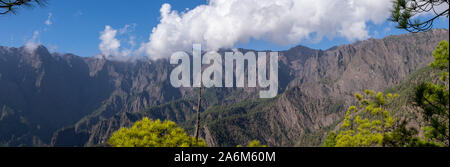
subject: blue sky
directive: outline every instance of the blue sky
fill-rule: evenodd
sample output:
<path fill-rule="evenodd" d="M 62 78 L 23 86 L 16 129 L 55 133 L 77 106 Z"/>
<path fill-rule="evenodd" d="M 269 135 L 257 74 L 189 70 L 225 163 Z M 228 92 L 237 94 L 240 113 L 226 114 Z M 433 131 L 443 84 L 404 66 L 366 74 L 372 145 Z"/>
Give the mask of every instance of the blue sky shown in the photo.
<path fill-rule="evenodd" d="M 132 0 L 128 1 L 112 0 L 49 0 L 48 6 L 42 8 L 22 9 L 16 14 L 0 15 L 0 21 L 2 25 L 0 28 L 0 46 L 8 46 L 19 47 L 23 45 L 33 37 L 34 32 L 38 31 L 37 40 L 50 49 L 57 52 L 72 53 L 82 56 L 91 56 L 100 53 L 99 46 L 100 41 L 99 37 L 101 32 L 105 29 L 105 25 L 109 25 L 118 31 L 126 25 L 135 25 L 134 28 L 125 34 L 118 34 L 117 37 L 121 42 L 122 46 L 129 47 L 126 41 L 132 36 L 136 38 L 135 41 L 138 45 L 143 42 L 148 42 L 153 27 L 157 26 L 161 17 L 160 8 L 165 3 L 171 4 L 171 10 L 182 11 L 187 11 L 187 8 L 192 9 L 199 5 L 209 3 L 205 0 L 150 0 Z M 276 44 L 267 40 L 262 39 L 258 40 L 251 38 L 248 43 L 239 42 L 234 47 L 241 47 L 250 49 L 267 50 L 284 50 L 299 44 L 318 49 L 326 49 L 336 45 L 354 42 L 341 36 L 336 36 L 331 38 L 324 37 L 321 41 L 306 40 L 286 45 Z M 389 35 L 407 33 L 406 31 L 396 29 L 393 23 L 385 21 L 379 24 L 375 24 L 371 22 L 367 22 L 367 27 L 370 37 L 379 38 Z M 439 19 L 435 24 L 435 28 L 444 28 L 448 29 L 448 19 Z M 45 24 L 51 12 L 51 16 L 49 20 L 51 24 Z"/>

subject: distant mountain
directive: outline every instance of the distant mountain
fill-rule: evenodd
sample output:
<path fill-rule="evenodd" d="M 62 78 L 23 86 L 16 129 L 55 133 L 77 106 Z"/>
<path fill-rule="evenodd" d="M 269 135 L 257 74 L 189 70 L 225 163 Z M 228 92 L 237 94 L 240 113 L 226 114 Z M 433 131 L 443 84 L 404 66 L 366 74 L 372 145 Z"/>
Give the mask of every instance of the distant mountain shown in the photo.
<path fill-rule="evenodd" d="M 45 47 L 41 46 L 31 52 L 24 48 L 0 47 L 0 145 L 11 146 L 93 146 L 101 144 L 106 141 L 110 134 L 122 126 L 127 126 L 145 116 L 155 119 L 168 119 L 176 122 L 192 134 L 194 122 L 196 89 L 188 88 L 177 89 L 171 86 L 168 75 L 173 67 L 167 60 L 157 60 L 116 61 L 94 57 L 80 57 L 70 54 L 50 54 Z M 366 89 L 381 91 L 399 83 L 415 71 L 427 65 L 432 59 L 431 53 L 439 41 L 448 39 L 448 30 L 436 29 L 428 32 L 391 36 L 381 39 L 370 39 L 352 44 L 338 46 L 325 50 L 316 50 L 301 46 L 280 52 L 279 63 L 279 96 L 272 99 L 258 99 L 259 88 L 208 88 L 205 93 L 202 116 L 203 121 L 202 135 L 210 146 L 233 146 L 257 139 L 270 146 L 317 145 L 320 141 L 324 132 L 332 128 L 341 120 L 346 107 L 353 103 L 352 93 Z"/>

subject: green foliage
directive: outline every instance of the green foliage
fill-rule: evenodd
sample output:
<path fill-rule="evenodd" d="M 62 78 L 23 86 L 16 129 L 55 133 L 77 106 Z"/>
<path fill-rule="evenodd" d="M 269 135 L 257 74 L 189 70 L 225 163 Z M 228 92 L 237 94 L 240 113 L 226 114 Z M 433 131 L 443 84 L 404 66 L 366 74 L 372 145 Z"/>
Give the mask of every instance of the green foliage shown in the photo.
<path fill-rule="evenodd" d="M 141 121 L 137 121 L 132 127 L 128 128 L 121 128 L 117 131 L 113 133 L 108 142 L 111 146 L 120 147 L 202 147 L 207 146 L 202 138 L 196 143 L 196 139 L 186 134 L 183 129 L 179 128 L 174 122 L 165 120 L 167 121 L 162 122 L 159 120 L 153 121 L 145 117 Z"/>
<path fill-rule="evenodd" d="M 439 80 L 435 82 L 425 82 L 420 84 L 416 87 L 414 99 L 415 104 L 420 107 L 423 111 L 423 117 L 427 122 L 427 126 L 423 127 L 425 139 L 429 142 L 435 142 L 439 145 L 449 145 L 449 45 L 447 41 L 443 41 L 438 44 L 436 49 L 433 53 L 435 60 L 429 65 L 432 67 L 441 70 L 441 76 Z"/>
<path fill-rule="evenodd" d="M 406 0 L 394 0 L 390 20 L 397 23 L 397 28 L 406 30 L 412 32 L 429 31 L 433 26 L 434 20 L 442 16 L 444 17 L 447 16 L 447 18 L 449 13 L 448 4 L 448 0 L 432 0 L 428 1 Z M 425 13 L 430 13 L 434 11 L 434 15 L 428 16 L 421 16 L 427 18 L 424 20 L 420 20 L 420 18 L 414 16 Z M 434 8 L 438 6 L 447 6 L 447 10 L 435 10 Z"/>
<path fill-rule="evenodd" d="M 433 143 L 427 142 L 422 140 L 417 137 L 418 131 L 414 128 L 408 128 L 406 127 L 407 123 L 406 121 L 402 121 L 392 132 L 384 136 L 383 141 L 383 142 L 385 146 L 394 147 L 436 147 L 437 145 Z"/>
<path fill-rule="evenodd" d="M 354 106 L 349 107 L 344 119 L 341 130 L 338 134 L 330 133 L 325 140 L 322 146 L 380 146 L 403 147 L 448 146 L 449 140 L 449 45 L 447 41 L 442 41 L 437 45 L 436 50 L 432 53 L 435 59 L 429 66 L 440 71 L 441 75 L 438 80 L 433 80 L 421 83 L 416 86 L 413 94 L 408 95 L 408 97 L 414 96 L 414 103 L 423 110 L 422 115 L 427 122 L 425 127 L 423 127 L 425 141 L 418 138 L 418 131 L 413 128 L 407 128 L 407 121 L 399 122 L 391 116 L 388 108 L 395 108 L 399 108 L 394 106 L 402 104 L 394 104 L 392 100 L 399 96 L 395 94 L 387 94 L 386 96 L 382 93 L 376 93 L 366 89 L 363 94 L 356 93 L 355 97 L 359 103 L 358 107 Z"/>
<path fill-rule="evenodd" d="M 337 142 L 336 140 L 337 134 L 334 132 L 330 132 L 325 139 L 323 144 L 321 145 L 324 147 L 333 147 L 335 146 Z"/>
<path fill-rule="evenodd" d="M 437 46 L 433 54 L 435 60 L 432 62 L 430 64 L 431 67 L 441 70 L 441 81 L 446 82 L 448 83 L 449 69 L 449 43 L 446 41 L 441 41 Z"/>
<path fill-rule="evenodd" d="M 254 140 L 250 142 L 249 141 L 248 147 L 267 147 L 267 145 L 265 145 L 261 144 L 258 140 Z"/>
<path fill-rule="evenodd" d="M 267 145 L 264 145 L 260 143 L 261 142 L 257 140 L 253 140 L 249 142 L 247 146 L 248 147 L 267 147 Z M 239 147 L 243 147 L 240 145 L 236 146 Z"/>
<path fill-rule="evenodd" d="M 383 140 L 384 136 L 389 135 L 393 129 L 395 120 L 391 116 L 390 112 L 386 110 L 386 105 L 390 103 L 390 102 L 399 95 L 393 94 L 384 95 L 382 92 L 376 93 L 370 90 L 365 90 L 363 94 L 357 93 L 354 95 L 360 105 L 356 106 L 352 106 L 348 108 L 343 124 L 341 126 L 343 130 L 336 134 L 331 133 L 328 135 L 324 146 L 330 146 L 345 147 L 377 146 L 383 146 Z M 332 136 L 336 135 L 335 138 Z"/>

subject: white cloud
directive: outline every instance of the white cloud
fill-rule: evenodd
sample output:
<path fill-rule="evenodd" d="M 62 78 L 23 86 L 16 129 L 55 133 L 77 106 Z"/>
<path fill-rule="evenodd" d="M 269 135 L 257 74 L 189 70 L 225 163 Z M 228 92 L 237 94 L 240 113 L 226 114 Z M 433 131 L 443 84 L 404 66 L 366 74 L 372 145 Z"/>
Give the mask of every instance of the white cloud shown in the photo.
<path fill-rule="evenodd" d="M 47 20 L 45 22 L 46 25 L 49 26 L 52 24 L 52 20 L 51 22 L 52 17 L 52 13 L 49 13 L 48 16 Z"/>
<path fill-rule="evenodd" d="M 41 45 L 40 41 L 38 40 L 39 34 L 40 34 L 38 30 L 35 30 L 31 39 L 26 42 L 25 47 L 26 50 L 31 53 L 40 45 Z"/>
<path fill-rule="evenodd" d="M 107 56 L 111 56 L 118 55 L 119 53 L 120 41 L 117 39 L 116 38 L 117 30 L 116 30 L 110 27 L 112 26 L 106 25 L 104 31 L 103 30 L 100 34 L 100 38 L 101 42 L 99 45 L 99 49 L 102 53 L 103 55 Z"/>
<path fill-rule="evenodd" d="M 192 43 L 201 43 L 203 48 L 210 50 L 215 50 L 221 48 L 233 48 L 237 43 L 248 42 L 251 38 L 262 39 L 281 45 L 290 45 L 299 43 L 303 40 L 311 38 L 313 33 L 315 38 L 319 40 L 324 37 L 333 38 L 337 36 L 344 37 L 349 40 L 361 40 L 369 37 L 366 23 L 371 22 L 378 24 L 384 21 L 390 16 L 391 0 L 296 0 L 210 0 L 208 4 L 199 6 L 180 12 L 172 10 L 170 4 L 163 4 L 160 10 L 161 14 L 161 21 L 152 31 L 149 38 L 149 42 L 142 44 L 140 51 L 155 59 L 168 57 L 173 52 L 182 50 L 187 51 L 192 49 Z"/>
<path fill-rule="evenodd" d="M 104 31 L 100 32 L 100 36 L 99 38 L 101 41 L 99 45 L 99 51 L 100 49 L 102 55 L 108 58 L 111 58 L 117 60 L 125 60 L 129 59 L 132 55 L 136 55 L 135 53 L 136 51 L 132 49 L 134 47 L 135 43 L 135 37 L 133 36 L 129 36 L 128 43 L 129 44 L 131 48 L 121 48 L 121 42 L 117 37 L 117 35 L 125 33 L 128 33 L 133 31 L 135 25 L 133 23 L 130 27 L 130 25 L 123 26 L 125 27 L 118 30 L 117 30 L 108 25 L 106 25 Z"/>

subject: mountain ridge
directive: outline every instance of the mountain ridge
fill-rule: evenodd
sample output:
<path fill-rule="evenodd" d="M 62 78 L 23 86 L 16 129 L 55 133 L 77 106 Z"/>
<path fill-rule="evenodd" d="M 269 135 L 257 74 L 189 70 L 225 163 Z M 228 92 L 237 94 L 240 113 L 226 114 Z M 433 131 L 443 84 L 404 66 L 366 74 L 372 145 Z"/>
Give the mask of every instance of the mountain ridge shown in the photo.
<path fill-rule="evenodd" d="M 112 131 L 136 121 L 140 112 L 153 107 L 152 113 L 146 113 L 150 117 L 173 120 L 185 127 L 188 132 L 194 109 L 196 91 L 191 88 L 176 89 L 170 86 L 167 76 L 173 66 L 168 64 L 168 60 L 124 62 L 65 54 L 47 53 L 42 48 L 35 53 L 27 54 L 24 49 L 0 47 L 0 94 L 0 105 L 2 113 L 0 119 L 0 144 L 8 146 L 22 145 L 29 146 L 91 146 L 100 144 L 106 140 Z M 246 140 L 258 139 L 272 146 L 294 145 L 303 136 L 330 126 L 341 119 L 342 109 L 352 103 L 352 93 L 368 88 L 382 90 L 399 82 L 413 72 L 432 60 L 431 52 L 439 41 L 448 39 L 448 30 L 436 29 L 429 32 L 392 36 L 381 39 L 372 39 L 330 48 L 326 50 L 315 50 L 302 46 L 279 52 L 279 70 L 280 94 L 264 110 L 253 113 L 252 109 L 228 110 L 234 118 L 222 115 L 228 119 L 204 125 L 202 133 L 210 146 L 231 146 L 237 144 L 245 144 Z M 214 118 L 215 114 L 210 112 L 211 107 L 223 106 L 255 100 L 258 88 L 215 88 L 206 90 L 204 119 Z M 13 132 L 8 130 L 10 121 L 21 128 Z M 220 139 L 221 134 L 234 134 L 234 138 Z M 266 129 L 257 130 L 256 125 L 264 125 Z M 245 132 L 249 127 L 253 132 Z"/>

